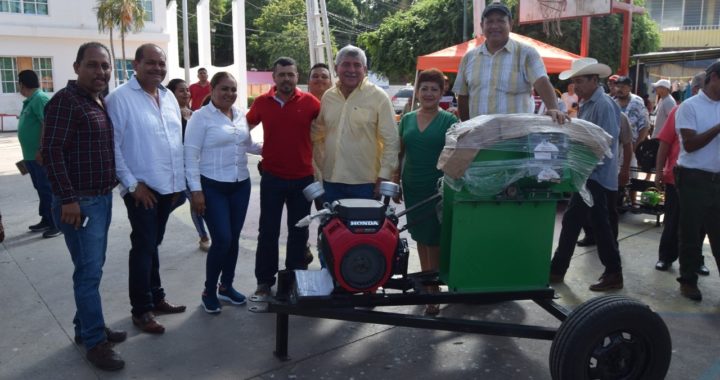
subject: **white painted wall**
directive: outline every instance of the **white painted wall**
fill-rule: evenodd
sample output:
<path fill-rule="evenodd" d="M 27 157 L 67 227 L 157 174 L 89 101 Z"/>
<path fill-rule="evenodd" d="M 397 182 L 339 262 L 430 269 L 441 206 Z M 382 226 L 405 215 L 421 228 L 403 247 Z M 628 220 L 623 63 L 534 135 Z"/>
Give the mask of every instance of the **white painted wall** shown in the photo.
<path fill-rule="evenodd" d="M 70 79 L 76 79 L 72 66 L 78 48 L 83 42 L 97 41 L 109 45 L 109 34 L 99 34 L 94 8 L 96 4 L 96 0 L 48 0 L 48 15 L 28 15 L 12 13 L 0 13 L 0 56 L 52 57 L 54 89 L 62 89 Z M 167 51 L 169 38 L 166 22 L 167 14 L 165 0 L 153 0 L 153 21 L 146 21 L 144 30 L 140 33 L 126 35 L 126 58 L 131 60 L 137 47 L 144 43 L 155 43 Z M 0 94 L 0 113 L 19 114 L 22 106 L 22 97 L 18 94 Z M 121 57 L 121 45 L 118 33 L 114 33 L 117 58 Z M 12 129 L 15 124 L 7 117 L 3 119 L 4 129 Z"/>
<path fill-rule="evenodd" d="M 78 48 L 83 42 L 98 41 L 109 47 L 109 34 L 98 32 L 95 10 L 96 0 L 48 0 L 48 15 L 29 15 L 9 13 L 0 13 L 0 56 L 51 57 L 53 66 L 53 85 L 56 90 L 64 88 L 68 80 L 76 78 L 72 65 Z M 141 33 L 126 35 L 126 59 L 132 59 L 138 46 L 145 43 L 155 43 L 167 51 L 168 71 L 165 83 L 173 78 L 184 78 L 184 70 L 179 64 L 178 17 L 179 6 L 172 0 L 166 7 L 165 0 L 153 0 L 153 21 L 145 23 L 145 28 Z M 233 74 L 238 81 L 239 93 L 237 106 L 246 108 L 247 87 L 244 18 L 244 0 L 233 0 L 234 48 L 235 61 L 231 66 L 217 67 L 212 65 L 210 50 L 209 1 L 205 0 L 199 3 L 196 11 L 199 16 L 200 32 L 198 36 L 201 45 L 199 51 L 201 66 L 206 67 L 210 76 L 219 71 L 227 71 Z M 0 94 L 0 114 L 20 114 L 23 97 L 19 94 Z M 4 130 L 15 130 L 17 122 L 14 117 L 3 117 L 1 122 Z M 118 31 L 114 32 L 116 58 L 121 59 L 121 46 Z M 197 81 L 197 66 L 191 69 L 190 83 Z M 111 82 L 111 89 L 115 86 L 114 70 Z"/>

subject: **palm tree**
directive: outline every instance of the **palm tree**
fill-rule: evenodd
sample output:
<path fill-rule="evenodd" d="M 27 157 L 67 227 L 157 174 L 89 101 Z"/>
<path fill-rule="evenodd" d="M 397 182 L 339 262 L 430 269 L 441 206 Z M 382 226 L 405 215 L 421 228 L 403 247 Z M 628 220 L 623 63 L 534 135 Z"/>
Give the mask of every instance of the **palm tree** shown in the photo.
<path fill-rule="evenodd" d="M 125 35 L 130 32 L 140 32 L 144 27 L 144 23 L 145 11 L 138 0 L 98 0 L 96 10 L 99 28 L 100 32 L 109 31 L 111 44 L 113 63 L 115 60 L 115 55 L 112 35 L 115 28 L 119 28 L 121 39 L 122 63 L 122 70 L 120 70 L 120 80 L 127 78 L 125 46 Z"/>
<path fill-rule="evenodd" d="M 111 58 L 114 66 L 115 62 L 115 54 L 113 38 L 114 21 L 115 17 L 112 11 L 112 1 L 104 0 L 98 0 L 95 8 L 98 25 L 98 29 L 100 33 L 107 31 L 109 31 L 110 46 L 111 52 Z"/>
<path fill-rule="evenodd" d="M 125 47 L 125 34 L 131 31 L 135 33 L 141 31 L 144 27 L 144 23 L 145 11 L 138 0 L 110 0 L 116 2 L 118 12 L 117 25 L 120 31 L 122 52 L 123 66 L 122 75 L 127 78 Z"/>

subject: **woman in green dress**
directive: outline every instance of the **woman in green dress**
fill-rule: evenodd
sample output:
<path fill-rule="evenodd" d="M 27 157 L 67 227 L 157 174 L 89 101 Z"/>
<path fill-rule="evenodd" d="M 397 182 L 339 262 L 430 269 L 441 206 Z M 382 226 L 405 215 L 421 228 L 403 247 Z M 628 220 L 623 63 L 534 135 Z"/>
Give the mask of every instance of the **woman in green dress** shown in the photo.
<path fill-rule="evenodd" d="M 436 168 L 438 158 L 445 143 L 445 134 L 449 127 L 458 121 L 454 115 L 439 108 L 439 103 L 443 95 L 445 77 L 438 69 L 428 69 L 419 74 L 415 93 L 420 103 L 420 108 L 404 115 L 400 122 L 399 129 L 401 140 L 401 148 L 399 156 L 400 168 L 397 178 L 401 179 L 402 187 L 402 197 L 405 202 L 405 207 L 409 208 L 432 196 L 438 192 L 438 179 L 442 176 L 442 172 Z M 434 201 L 408 213 L 407 220 L 411 236 L 416 242 L 422 271 L 437 271 L 439 267 L 440 249 L 440 224 L 435 210 L 438 201 Z M 426 305 L 425 314 L 434 315 L 439 313 L 439 305 Z M 430 292 L 438 292 L 437 285 L 426 289 Z"/>

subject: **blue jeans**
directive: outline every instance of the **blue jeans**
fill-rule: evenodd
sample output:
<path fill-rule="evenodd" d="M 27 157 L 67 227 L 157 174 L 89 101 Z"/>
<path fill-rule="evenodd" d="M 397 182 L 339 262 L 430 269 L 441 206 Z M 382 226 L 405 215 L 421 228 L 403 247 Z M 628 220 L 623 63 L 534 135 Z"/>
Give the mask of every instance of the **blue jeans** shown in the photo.
<path fill-rule="evenodd" d="M 216 288 L 219 275 L 221 284 L 228 288 L 232 286 L 238 257 L 240 233 L 244 224 L 250 196 L 251 184 L 249 179 L 239 182 L 220 182 L 201 176 L 201 183 L 206 204 L 205 218 L 212 240 L 212 244 L 208 253 L 206 263 L 206 275 L 205 288 L 211 291 Z"/>
<path fill-rule="evenodd" d="M 265 171 L 262 175 L 260 187 L 260 217 L 258 242 L 256 256 L 255 276 L 259 285 L 274 285 L 276 280 L 275 276 L 278 270 L 279 262 L 279 239 L 283 208 L 287 205 L 287 223 L 288 235 L 286 247 L 286 254 L 285 267 L 290 270 L 305 268 L 305 254 L 309 233 L 308 227 L 299 228 L 294 225 L 310 213 L 311 202 L 307 201 L 302 193 L 303 189 L 314 181 L 312 176 L 305 177 L 298 179 L 284 179 L 273 175 Z"/>
<path fill-rule="evenodd" d="M 162 287 L 159 272 L 159 262 L 158 247 L 163 239 L 167 222 L 172 209 L 174 193 L 162 195 L 152 189 L 148 188 L 155 195 L 157 202 L 153 208 L 146 210 L 142 204 L 135 205 L 135 200 L 129 192 L 124 196 L 124 200 L 132 230 L 130 235 L 131 245 L 129 256 L 129 295 L 132 308 L 131 312 L 134 316 L 139 316 L 153 309 L 155 304 L 165 298 L 165 293 Z"/>
<path fill-rule="evenodd" d="M 359 184 L 347 184 L 324 181 L 323 186 L 325 192 L 322 198 L 323 202 L 330 203 L 339 199 L 357 198 L 364 199 L 375 199 L 374 193 L 375 183 Z"/>
<path fill-rule="evenodd" d="M 43 221 L 48 223 L 55 228 L 56 224 L 54 222 L 51 209 L 51 204 L 53 200 L 53 196 L 49 180 L 48 179 L 46 170 L 35 160 L 25 160 L 24 162 L 32 181 L 33 186 L 37 191 L 39 199 L 39 203 L 38 212 Z"/>
<path fill-rule="evenodd" d="M 592 196 L 594 203 L 593 207 L 588 207 L 578 193 L 574 193 L 571 198 L 562 220 L 562 227 L 557 248 L 551 262 L 551 273 L 555 274 L 564 275 L 568 268 L 583 224 L 589 219 L 593 229 L 599 258 L 605 269 L 603 274 L 611 274 L 622 273 L 621 260 L 617 241 L 612 230 L 610 219 L 609 207 L 615 207 L 608 204 L 608 194 L 612 190 L 607 190 L 594 180 L 587 180 L 586 185 Z"/>
<path fill-rule="evenodd" d="M 60 222 L 62 201 L 57 197 L 53 197 L 52 204 L 52 209 L 56 224 L 62 232 L 74 265 L 73 284 L 76 311 L 73 322 L 75 326 L 75 335 L 81 337 L 88 350 L 107 339 L 104 330 L 105 325 L 99 289 L 106 255 L 108 231 L 112 215 L 112 194 L 98 196 L 86 197 L 79 197 L 78 201 L 83 216 L 87 216 L 89 220 L 86 226 L 76 229 L 71 225 Z"/>

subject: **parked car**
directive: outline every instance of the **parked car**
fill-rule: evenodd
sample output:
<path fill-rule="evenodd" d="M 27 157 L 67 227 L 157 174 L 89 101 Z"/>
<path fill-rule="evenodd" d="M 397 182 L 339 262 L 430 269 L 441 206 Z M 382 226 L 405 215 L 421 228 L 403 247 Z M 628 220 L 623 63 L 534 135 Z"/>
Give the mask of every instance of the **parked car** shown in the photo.
<path fill-rule="evenodd" d="M 404 108 L 409 101 L 410 103 L 414 91 L 413 87 L 405 87 L 398 91 L 392 98 L 392 102 L 394 110 L 396 114 L 401 114 Z"/>

